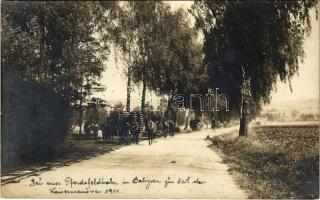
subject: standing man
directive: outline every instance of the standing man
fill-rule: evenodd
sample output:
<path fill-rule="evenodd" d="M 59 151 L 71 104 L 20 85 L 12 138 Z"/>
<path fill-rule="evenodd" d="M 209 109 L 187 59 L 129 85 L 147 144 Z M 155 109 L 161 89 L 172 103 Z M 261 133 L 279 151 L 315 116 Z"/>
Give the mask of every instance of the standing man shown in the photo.
<path fill-rule="evenodd" d="M 140 131 L 138 122 L 136 114 L 135 113 L 133 114 L 132 127 L 133 137 L 134 137 L 133 139 L 136 144 L 140 143 L 139 142 L 139 133 Z"/>
<path fill-rule="evenodd" d="M 149 120 L 146 116 L 145 121 L 145 131 L 147 132 L 149 144 L 150 146 L 152 142 L 152 136 L 151 125 L 150 118 Z"/>
<path fill-rule="evenodd" d="M 169 131 L 172 138 L 174 135 L 174 130 L 175 126 L 174 128 L 174 123 L 171 121 L 169 121 Z"/>

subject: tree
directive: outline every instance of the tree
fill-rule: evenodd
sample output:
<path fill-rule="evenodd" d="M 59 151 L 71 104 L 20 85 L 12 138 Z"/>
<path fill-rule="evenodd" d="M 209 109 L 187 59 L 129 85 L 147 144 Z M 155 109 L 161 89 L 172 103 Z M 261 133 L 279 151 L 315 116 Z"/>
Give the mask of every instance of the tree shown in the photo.
<path fill-rule="evenodd" d="M 194 28 L 190 27 L 187 19 L 187 13 L 181 9 L 175 12 L 171 11 L 169 6 L 162 2 L 126 2 L 121 4 L 122 8 L 118 13 L 116 36 L 115 41 L 127 70 L 128 83 L 127 88 L 127 110 L 130 110 L 130 101 L 131 83 L 142 84 L 141 111 L 144 114 L 146 93 L 147 88 L 154 91 L 160 89 L 161 94 L 169 95 L 168 109 L 175 112 L 172 108 L 172 102 L 175 94 L 190 92 L 198 90 L 198 86 L 204 84 L 205 70 L 202 60 L 203 60 L 201 46 L 197 41 L 197 32 Z"/>
<path fill-rule="evenodd" d="M 116 53 L 120 52 L 119 53 L 121 57 L 120 61 L 121 60 L 125 67 L 125 71 L 127 78 L 127 90 L 126 111 L 130 111 L 131 98 L 132 86 L 132 72 L 133 62 L 137 59 L 138 55 L 137 56 L 138 51 L 137 46 L 138 26 L 136 18 L 136 14 L 133 6 L 134 2 L 122 2 L 121 8 L 114 11 L 116 14 L 116 26 L 114 29 L 114 38 L 116 49 Z"/>
<path fill-rule="evenodd" d="M 169 13 L 169 8 L 164 6 L 163 2 L 130 2 L 125 5 L 126 11 L 122 13 L 121 25 L 125 27 L 120 28 L 120 32 L 125 36 L 124 39 L 120 40 L 121 50 L 129 59 L 125 58 L 128 68 L 128 94 L 130 94 L 131 80 L 131 75 L 133 79 L 132 81 L 137 84 L 141 83 L 143 88 L 141 100 L 141 113 L 145 116 L 145 100 L 147 87 L 150 86 L 154 78 L 154 73 L 152 64 L 152 60 L 157 56 L 153 53 L 156 47 L 156 40 L 158 35 L 157 29 L 159 26 L 159 21 L 161 13 L 166 9 Z M 130 95 L 127 95 L 127 110 L 129 107 Z M 128 24 L 131 29 L 128 32 Z M 130 39 L 126 41 L 128 35 Z"/>
<path fill-rule="evenodd" d="M 153 61 L 160 64 L 153 64 L 156 78 L 152 84 L 152 88 L 155 89 L 159 88 L 161 93 L 168 95 L 167 111 L 176 112 L 174 109 L 173 104 L 177 94 L 182 94 L 186 97 L 193 93 L 198 93 L 203 94 L 207 89 L 207 83 L 206 69 L 203 60 L 202 45 L 197 41 L 198 37 L 198 32 L 192 27 L 189 24 L 187 13 L 182 8 L 173 13 L 170 12 L 163 16 L 161 23 L 163 28 L 159 30 L 160 35 L 156 51 L 157 58 Z M 186 103 L 184 107 L 189 108 L 190 103 L 188 98 L 185 98 Z"/>
<path fill-rule="evenodd" d="M 103 70 L 102 61 L 109 55 L 108 46 L 108 38 L 104 36 L 112 25 L 110 15 L 104 14 L 110 9 L 114 7 L 114 3 L 78 2 L 5 2 L 3 5 L 2 21 L 5 25 L 2 31 L 4 35 L 2 48 L 3 52 L 2 61 L 3 66 L 14 68 L 24 80 L 32 80 L 48 86 L 65 98 L 67 101 L 74 102 L 79 99 L 80 84 L 91 86 L 86 88 L 93 88 L 97 85 L 97 80 Z M 20 58 L 17 62 L 16 58 L 20 53 Z M 24 45 L 29 48 L 19 48 Z"/>
<path fill-rule="evenodd" d="M 4 72 L 7 68 L 11 68 L 20 75 L 21 79 L 28 81 L 34 81 L 49 88 L 54 92 L 58 94 L 67 102 L 72 106 L 80 110 L 80 124 L 82 120 L 83 100 L 91 94 L 93 90 L 101 90 L 103 89 L 98 82 L 104 67 L 101 63 L 105 60 L 109 53 L 108 43 L 111 39 L 108 35 L 112 27 L 112 22 L 113 18 L 110 11 L 117 5 L 113 2 L 5 2 L 2 7 L 3 38 L 2 53 L 2 64 Z"/>
<path fill-rule="evenodd" d="M 228 94 L 230 98 L 230 107 L 234 109 L 233 114 L 240 115 L 240 125 L 239 136 L 247 135 L 248 124 L 253 117 L 258 113 L 262 105 L 270 102 L 270 93 L 276 87 L 276 83 L 278 76 L 282 82 L 288 82 L 291 88 L 291 79 L 298 71 L 299 67 L 299 63 L 303 61 L 304 54 L 303 43 L 305 36 L 309 34 L 311 28 L 310 26 L 309 11 L 316 1 L 258 1 L 252 2 L 230 1 L 196 1 L 192 9 L 192 12 L 196 19 L 196 25 L 204 32 L 204 46 L 205 60 L 208 66 L 208 73 L 212 86 L 220 88 Z"/>

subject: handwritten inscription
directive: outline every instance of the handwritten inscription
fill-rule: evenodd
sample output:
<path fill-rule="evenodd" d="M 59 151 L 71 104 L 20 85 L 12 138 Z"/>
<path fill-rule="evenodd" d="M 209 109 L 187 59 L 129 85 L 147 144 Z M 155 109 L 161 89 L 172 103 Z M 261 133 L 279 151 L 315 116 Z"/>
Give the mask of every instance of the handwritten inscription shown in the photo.
<path fill-rule="evenodd" d="M 197 177 L 196 178 L 188 177 L 180 177 L 174 178 L 169 176 L 162 179 L 151 177 L 144 177 L 135 176 L 131 178 L 121 180 L 117 180 L 113 178 L 100 177 L 100 178 L 91 177 L 83 179 L 79 179 L 71 177 L 65 177 L 63 181 L 53 180 L 48 180 L 44 181 L 41 177 L 32 178 L 30 181 L 29 187 L 36 187 L 47 186 L 49 193 L 54 195 L 61 194 L 71 195 L 74 194 L 109 194 L 113 195 L 121 193 L 121 189 L 126 185 L 143 185 L 147 191 L 154 185 L 159 185 L 165 188 L 169 188 L 173 185 L 199 185 L 206 184 L 207 182 Z"/>

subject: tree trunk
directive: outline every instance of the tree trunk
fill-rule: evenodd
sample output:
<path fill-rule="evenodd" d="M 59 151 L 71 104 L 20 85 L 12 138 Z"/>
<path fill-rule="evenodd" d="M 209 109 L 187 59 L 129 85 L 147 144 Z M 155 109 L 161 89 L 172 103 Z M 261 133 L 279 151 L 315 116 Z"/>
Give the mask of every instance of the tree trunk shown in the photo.
<path fill-rule="evenodd" d="M 82 133 L 82 124 L 83 110 L 83 99 L 82 92 L 83 88 L 82 84 L 83 84 L 81 80 L 80 96 L 81 94 L 80 103 L 80 108 L 79 123 L 79 135 L 83 134 Z"/>
<path fill-rule="evenodd" d="M 243 80 L 241 88 L 241 95 L 240 114 L 240 123 L 239 136 L 247 136 L 248 134 L 248 129 L 249 119 L 248 121 L 249 113 L 248 107 L 249 103 L 249 99 L 251 95 L 250 88 L 250 78 L 246 78 L 244 69 L 242 66 L 242 80 Z"/>
<path fill-rule="evenodd" d="M 130 109 L 131 99 L 131 70 L 132 69 L 128 68 L 128 78 L 127 82 L 128 80 L 127 85 L 127 96 L 126 109 L 129 113 Z"/>
<path fill-rule="evenodd" d="M 146 90 L 146 84 L 144 80 L 143 81 L 143 87 L 142 91 L 141 106 L 141 110 L 144 114 L 145 110 L 145 104 Z"/>
<path fill-rule="evenodd" d="M 174 123 L 175 127 L 179 126 L 177 124 L 178 113 L 176 112 L 174 116 Z"/>
<path fill-rule="evenodd" d="M 184 129 L 185 130 L 187 130 L 189 125 L 190 114 L 190 110 L 188 110 L 188 113 L 185 126 Z"/>
<path fill-rule="evenodd" d="M 241 107 L 240 122 L 239 136 L 247 136 L 248 134 L 248 126 L 247 105 L 245 101 L 242 101 Z"/>
<path fill-rule="evenodd" d="M 142 81 L 143 87 L 142 91 L 141 106 L 141 115 L 142 117 L 140 118 L 141 122 L 140 120 L 141 125 L 139 125 L 145 127 L 144 121 L 145 117 L 145 105 L 146 89 L 146 83 L 144 79 L 143 78 L 143 83 Z M 139 130 L 141 131 L 141 129 Z M 139 133 L 141 134 L 143 133 Z"/>
<path fill-rule="evenodd" d="M 239 136 L 247 136 L 248 134 L 248 122 L 246 114 L 243 114 L 241 118 L 240 119 L 240 123 Z"/>
<path fill-rule="evenodd" d="M 38 66 L 38 72 L 39 82 L 41 83 L 43 81 L 41 77 L 41 69 L 44 69 L 45 65 L 44 67 L 44 57 L 45 41 L 45 32 L 44 23 L 44 19 L 43 15 L 40 15 L 40 31 L 41 35 L 40 42 L 40 64 Z"/>

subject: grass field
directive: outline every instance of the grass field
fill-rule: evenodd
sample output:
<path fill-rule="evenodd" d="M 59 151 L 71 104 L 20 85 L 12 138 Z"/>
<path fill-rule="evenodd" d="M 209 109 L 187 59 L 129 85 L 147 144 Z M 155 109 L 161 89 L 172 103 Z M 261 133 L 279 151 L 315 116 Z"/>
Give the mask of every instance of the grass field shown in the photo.
<path fill-rule="evenodd" d="M 248 137 L 238 137 L 238 132 L 233 132 L 211 138 L 213 144 L 212 147 L 221 152 L 224 160 L 231 168 L 230 172 L 235 178 L 239 185 L 248 192 L 250 198 L 319 198 L 319 126 L 291 126 L 262 126 L 252 128 Z"/>

